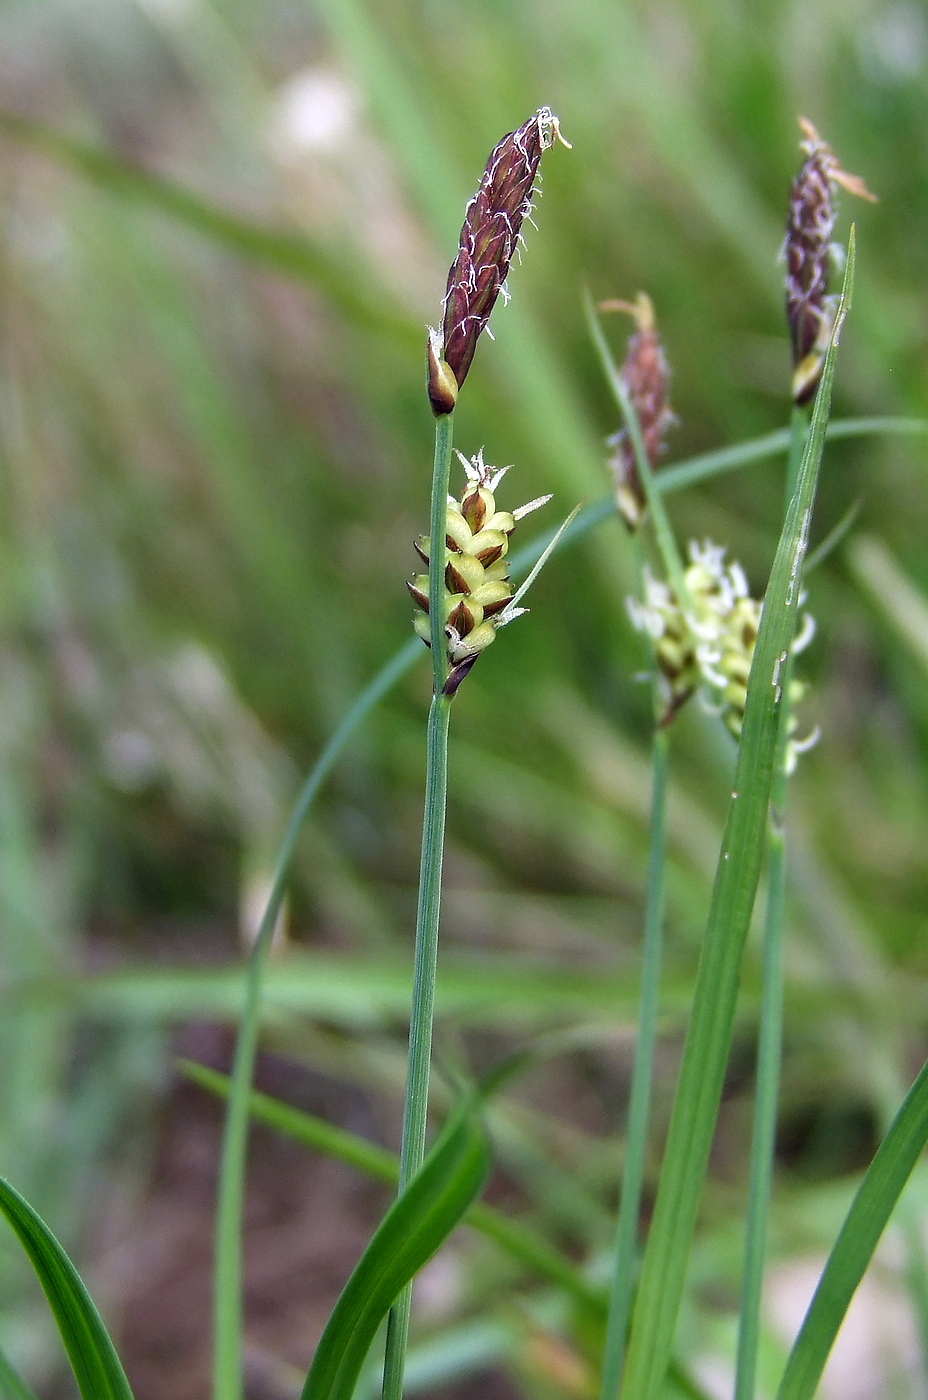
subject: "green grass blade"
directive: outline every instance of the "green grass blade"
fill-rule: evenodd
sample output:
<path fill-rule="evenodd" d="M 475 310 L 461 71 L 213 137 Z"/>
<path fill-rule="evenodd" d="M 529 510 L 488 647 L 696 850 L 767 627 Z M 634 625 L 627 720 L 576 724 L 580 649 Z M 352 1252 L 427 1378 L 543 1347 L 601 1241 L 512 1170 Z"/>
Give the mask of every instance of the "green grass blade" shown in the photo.
<path fill-rule="evenodd" d="M 24 1382 L 3 1351 L 0 1349 L 0 1397 L 4 1400 L 37 1400 L 34 1391 Z"/>
<path fill-rule="evenodd" d="M 46 1295 L 60 1332 L 82 1400 L 132 1400 L 132 1392 L 114 1347 L 103 1323 L 80 1277 L 61 1246 L 38 1215 L 8 1182 L 0 1178 L 0 1208 L 19 1239 Z"/>
<path fill-rule="evenodd" d="M 894 635 L 902 641 L 923 669 L 928 669 L 928 600 L 882 541 L 870 534 L 862 534 L 853 541 L 847 553 L 853 574 L 873 604 L 886 618 Z"/>
<path fill-rule="evenodd" d="M 787 453 L 790 447 L 791 429 L 781 429 L 725 448 L 700 454 L 660 469 L 654 476 L 655 488 L 664 494 L 677 491 L 749 464 Z M 839 419 L 828 423 L 825 434 L 828 442 L 875 435 L 919 436 L 928 434 L 928 420 L 914 418 L 873 416 L 853 419 Z"/>
<path fill-rule="evenodd" d="M 259 263 L 320 288 L 349 319 L 369 329 L 379 329 L 404 338 L 411 348 L 422 340 L 420 328 L 397 312 L 390 314 L 383 290 L 367 286 L 357 260 L 342 264 L 335 255 L 302 232 L 267 228 L 230 213 L 178 183 L 146 171 L 101 148 L 66 135 L 26 117 L 0 109 L 0 133 L 38 150 L 50 159 L 80 174 L 105 192 L 164 214 L 251 262 Z"/>
<path fill-rule="evenodd" d="M 312 1115 L 254 1090 L 249 1097 L 250 1114 L 253 1118 L 312 1148 L 347 1164 L 369 1176 L 395 1187 L 399 1180 L 399 1160 L 397 1155 Z M 583 1278 L 569 1260 L 545 1239 L 521 1223 L 478 1201 L 465 1213 L 464 1222 L 495 1242 L 500 1248 L 539 1276 L 563 1288 L 590 1314 L 601 1319 L 604 1311 L 604 1295 Z M 183 1059 L 178 1066 L 187 1077 L 204 1088 L 221 1096 L 228 1096 L 230 1082 L 227 1076 L 201 1065 Z"/>
<path fill-rule="evenodd" d="M 302 1391 L 302 1400 L 351 1400 L 362 1366 L 380 1325 L 398 1295 L 450 1234 L 482 1188 L 490 1164 L 486 1142 L 470 1102 L 453 1116 L 409 1185 L 386 1214 L 342 1292 L 320 1340 Z"/>
<path fill-rule="evenodd" d="M 861 1184 L 833 1248 L 787 1362 L 776 1400 L 811 1400 L 839 1328 L 856 1289 L 863 1276 L 882 1233 L 914 1167 L 928 1140 L 928 1064 L 924 1065 L 879 1148 Z"/>
<path fill-rule="evenodd" d="M 786 808 L 789 785 L 787 766 L 793 660 L 791 653 L 784 665 L 783 693 L 774 771 L 768 813 L 767 897 L 763 942 L 763 966 L 754 1109 L 737 1348 L 734 1400 L 754 1400 L 761 1319 L 762 1290 L 773 1175 L 775 1142 L 779 1100 L 784 988 L 783 941 L 787 883 Z M 787 511 L 796 488 L 808 427 L 807 409 L 794 405 L 791 420 L 791 442 L 787 465 L 785 502 Z"/>
<path fill-rule="evenodd" d="M 780 675 L 794 635 L 801 588 L 801 576 L 824 441 L 838 336 L 848 305 L 854 265 L 854 237 L 849 242 L 844 291 L 815 404 L 797 489 L 788 510 L 770 577 L 749 680 L 747 703 L 733 786 L 694 997 L 650 1234 L 646 1247 L 631 1331 L 622 1395 L 631 1400 L 658 1400 L 667 1372 L 697 1212 L 721 1095 L 734 1023 L 741 959 L 760 875 L 782 697 Z"/>
<path fill-rule="evenodd" d="M 316 1116 L 295 1108 L 268 1095 L 252 1090 L 248 1098 L 249 1113 L 252 1118 L 310 1147 L 347 1164 L 373 1178 L 395 1187 L 399 1179 L 399 1164 L 397 1155 L 335 1126 Z M 229 1077 L 204 1065 L 187 1060 L 179 1060 L 178 1067 L 189 1080 L 222 1098 L 228 1098 L 232 1081 Z"/>

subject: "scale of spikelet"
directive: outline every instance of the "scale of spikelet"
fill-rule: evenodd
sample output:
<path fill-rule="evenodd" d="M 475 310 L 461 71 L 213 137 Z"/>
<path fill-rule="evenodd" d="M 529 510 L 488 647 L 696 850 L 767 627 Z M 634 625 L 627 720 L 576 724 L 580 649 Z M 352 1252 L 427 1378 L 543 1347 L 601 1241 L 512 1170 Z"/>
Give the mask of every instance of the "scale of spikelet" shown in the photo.
<path fill-rule="evenodd" d="M 480 654 L 494 641 L 497 629 L 526 611 L 513 606 L 507 559 L 509 541 L 519 519 L 548 501 L 550 496 L 541 497 L 512 512 L 497 510 L 495 492 L 507 469 L 496 470 L 484 463 L 481 451 L 470 461 L 458 453 L 468 481 L 461 501 L 449 496 L 446 513 L 445 559 L 443 603 L 447 655 L 451 670 L 444 693 L 452 696 Z M 417 634 L 430 646 L 428 574 L 420 574 L 406 584 L 419 611 L 413 619 Z M 431 547 L 430 538 L 421 536 L 414 547 L 428 566 Z"/>

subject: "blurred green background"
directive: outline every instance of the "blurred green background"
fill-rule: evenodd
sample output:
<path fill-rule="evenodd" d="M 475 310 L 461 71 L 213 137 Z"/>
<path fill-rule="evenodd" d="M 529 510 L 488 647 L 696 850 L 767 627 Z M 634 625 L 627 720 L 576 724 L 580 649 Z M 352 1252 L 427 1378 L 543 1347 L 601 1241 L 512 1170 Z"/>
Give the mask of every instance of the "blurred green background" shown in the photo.
<path fill-rule="evenodd" d="M 674 374 L 671 460 L 784 426 L 789 369 L 778 258 L 801 112 L 881 198 L 873 208 L 844 197 L 839 237 L 858 220 L 858 286 L 838 365 L 837 415 L 927 413 L 928 19 L 910 0 L 676 0 L 492 0 L 6 0 L 0 9 L 2 248 L 0 255 L 0 966 L 0 1166 L 76 1252 L 125 1346 L 139 1398 L 201 1396 L 216 1107 L 175 1080 L 176 1050 L 227 1063 L 236 974 L 296 785 L 356 693 L 410 634 L 411 541 L 427 520 L 432 423 L 423 388 L 424 325 L 435 321 L 464 206 L 494 142 L 547 102 L 574 148 L 546 155 L 537 224 L 461 396 L 455 444 L 512 469 L 500 504 L 556 494 L 519 540 L 609 491 L 603 440 L 617 425 L 585 328 L 581 297 L 652 296 Z M 608 1243 L 633 1028 L 648 811 L 648 703 L 643 650 L 624 609 L 633 567 L 625 531 L 612 519 L 550 562 L 524 618 L 477 665 L 454 707 L 443 968 L 443 1055 L 479 1068 L 540 1031 L 576 1029 L 578 1040 L 515 1087 L 499 1109 L 500 1198 L 594 1264 Z M 813 683 L 800 718 L 823 734 L 794 781 L 787 1026 L 773 1255 L 782 1279 L 822 1252 L 885 1118 L 924 1056 L 928 1013 L 928 689 L 928 451 L 922 438 L 885 435 L 828 449 L 813 545 L 860 502 L 855 528 L 808 582 L 819 635 L 801 665 Z M 306 827 L 269 1003 L 270 1087 L 395 1146 L 420 827 L 428 669 L 424 658 L 357 735 Z M 258 1136 L 250 1255 L 254 1400 L 285 1396 L 383 1199 Z M 510 1397 L 583 1394 L 532 1360 L 532 1328 L 493 1287 L 516 1284 L 467 1241 L 423 1296 L 422 1393 Z M 665 1029 L 656 1112 L 665 1116 L 727 793 L 731 750 L 717 723 L 690 706 L 674 744 Z M 709 1385 L 729 1355 L 749 1116 L 758 951 L 750 948 L 742 1018 L 683 1334 Z M 782 462 L 763 462 L 672 500 L 679 535 L 726 542 L 761 591 L 781 520 Z M 43 1306 L 4 1237 L 0 1339 L 48 1396 L 67 1395 Z M 920 1396 L 911 1305 L 900 1294 L 879 1393 Z M 320 1264 L 312 1242 L 326 1214 L 344 1225 Z M 890 1253 L 879 1286 L 893 1299 L 901 1266 Z M 551 1335 L 579 1347 L 555 1309 Z M 609 323 L 618 355 L 629 328 Z"/>

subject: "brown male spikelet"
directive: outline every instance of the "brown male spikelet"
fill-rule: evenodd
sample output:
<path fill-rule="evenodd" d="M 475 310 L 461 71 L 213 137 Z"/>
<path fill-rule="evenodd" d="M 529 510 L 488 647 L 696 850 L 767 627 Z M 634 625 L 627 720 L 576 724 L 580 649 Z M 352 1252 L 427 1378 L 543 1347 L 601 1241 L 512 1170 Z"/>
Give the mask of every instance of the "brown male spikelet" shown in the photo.
<path fill-rule="evenodd" d="M 505 296 L 504 282 L 520 240 L 522 223 L 531 213 L 533 192 L 541 155 L 557 138 L 567 145 L 560 135 L 558 121 L 548 107 L 542 107 L 522 127 L 501 139 L 490 156 L 478 190 L 468 203 L 460 235 L 458 254 L 450 270 L 443 305 L 444 313 L 441 333 L 430 331 L 428 362 L 428 394 L 436 417 L 451 412 L 472 361 L 478 339 L 501 292 Z"/>
<path fill-rule="evenodd" d="M 835 314 L 834 300 L 827 295 L 828 275 L 835 247 L 831 240 L 836 216 L 835 187 L 839 185 L 862 199 L 876 200 L 862 179 L 843 171 L 836 157 L 810 121 L 798 119 L 804 138 L 799 145 L 806 158 L 791 187 L 784 255 L 786 263 L 786 308 L 791 340 L 794 370 L 792 386 L 793 400 L 801 406 L 813 396 L 820 378 Z"/>
<path fill-rule="evenodd" d="M 636 414 L 648 463 L 652 470 L 657 467 L 666 449 L 665 439 L 668 428 L 677 421 L 668 401 L 670 370 L 656 326 L 653 306 L 647 294 L 639 293 L 636 303 L 609 301 L 599 304 L 602 311 L 619 310 L 629 312 L 635 319 L 637 328 L 631 337 L 620 373 Z M 644 518 L 646 501 L 636 465 L 634 450 L 626 430 L 622 429 L 608 440 L 613 452 L 610 462 L 615 478 L 618 509 L 628 529 L 634 533 Z"/>

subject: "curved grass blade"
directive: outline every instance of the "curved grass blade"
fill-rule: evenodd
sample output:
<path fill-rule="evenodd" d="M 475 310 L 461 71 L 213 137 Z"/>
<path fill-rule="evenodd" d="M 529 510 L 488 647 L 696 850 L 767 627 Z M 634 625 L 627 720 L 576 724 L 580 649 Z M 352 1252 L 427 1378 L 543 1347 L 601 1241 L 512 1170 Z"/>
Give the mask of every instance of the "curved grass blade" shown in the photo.
<path fill-rule="evenodd" d="M 848 308 L 854 268 L 854 241 L 852 229 L 842 296 L 819 388 L 795 494 L 788 509 L 768 585 L 749 680 L 747 701 L 732 793 L 714 885 L 710 911 L 652 1223 L 643 1260 L 621 1395 L 629 1400 L 658 1400 L 666 1377 L 700 1197 L 717 1116 L 734 1025 L 741 959 L 760 876 L 782 701 L 782 672 L 795 632 L 803 566 L 824 441 L 838 337 Z"/>
<path fill-rule="evenodd" d="M 62 1338 L 82 1400 L 133 1400 L 131 1389 L 108 1333 L 80 1277 L 61 1246 L 38 1215 L 7 1181 L 0 1178 L 0 1209 L 17 1235 L 47 1297 Z M 15 1389 L 8 1393 L 18 1400 Z M 20 1393 L 29 1396 L 28 1389 Z"/>
<path fill-rule="evenodd" d="M 482 1188 L 489 1166 L 488 1146 L 469 1100 L 450 1120 L 405 1191 L 389 1209 L 344 1288 L 323 1333 L 302 1391 L 301 1400 L 351 1400 L 360 1372 L 378 1329 L 397 1296 L 451 1233 Z"/>
<path fill-rule="evenodd" d="M 399 1160 L 395 1154 L 323 1120 L 262 1093 L 253 1091 L 248 1100 L 252 1118 L 395 1188 L 399 1179 Z M 503 1250 L 537 1275 L 562 1288 L 593 1317 L 603 1319 L 606 1299 L 601 1291 L 586 1281 L 568 1259 L 545 1239 L 521 1223 L 478 1201 L 466 1211 L 464 1222 L 495 1242 Z M 230 1081 L 228 1077 L 205 1066 L 182 1059 L 178 1066 L 188 1078 L 202 1087 L 223 1097 L 228 1096 Z"/>
<path fill-rule="evenodd" d="M 24 1382 L 3 1351 L 0 1348 L 0 1397 L 4 1400 L 37 1400 L 34 1391 Z"/>
<path fill-rule="evenodd" d="M 924 1065 L 888 1131 L 862 1181 L 830 1255 L 790 1355 L 777 1394 L 777 1400 L 812 1400 L 830 1351 L 854 1293 L 869 1264 L 877 1244 L 910 1175 L 928 1141 L 928 1064 Z"/>

